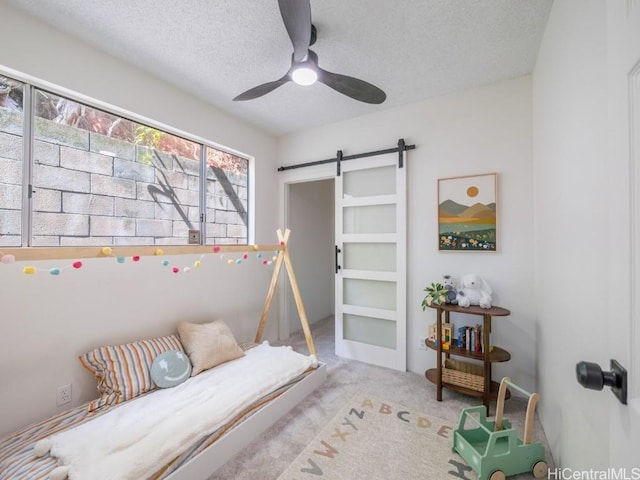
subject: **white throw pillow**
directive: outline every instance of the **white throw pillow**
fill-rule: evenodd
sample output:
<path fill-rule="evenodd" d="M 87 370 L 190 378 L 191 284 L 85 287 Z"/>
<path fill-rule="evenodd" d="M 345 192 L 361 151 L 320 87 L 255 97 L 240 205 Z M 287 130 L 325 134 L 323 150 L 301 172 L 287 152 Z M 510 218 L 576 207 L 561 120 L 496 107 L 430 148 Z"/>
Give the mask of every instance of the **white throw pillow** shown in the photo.
<path fill-rule="evenodd" d="M 244 356 L 244 352 L 238 345 L 229 327 L 221 319 L 205 324 L 197 324 L 186 322 L 179 322 L 177 327 L 181 342 L 191 361 L 192 367 L 191 377 L 199 373 L 225 362 Z"/>

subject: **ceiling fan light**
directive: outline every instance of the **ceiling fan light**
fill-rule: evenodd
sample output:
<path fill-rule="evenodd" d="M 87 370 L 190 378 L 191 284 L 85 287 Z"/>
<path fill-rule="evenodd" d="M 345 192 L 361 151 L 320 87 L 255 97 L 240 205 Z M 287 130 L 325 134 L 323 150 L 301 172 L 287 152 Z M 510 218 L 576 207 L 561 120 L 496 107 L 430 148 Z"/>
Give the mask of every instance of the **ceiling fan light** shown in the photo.
<path fill-rule="evenodd" d="M 309 67 L 299 67 L 292 72 L 291 75 L 292 80 L 298 85 L 307 86 L 314 84 L 317 80 L 317 72 Z"/>

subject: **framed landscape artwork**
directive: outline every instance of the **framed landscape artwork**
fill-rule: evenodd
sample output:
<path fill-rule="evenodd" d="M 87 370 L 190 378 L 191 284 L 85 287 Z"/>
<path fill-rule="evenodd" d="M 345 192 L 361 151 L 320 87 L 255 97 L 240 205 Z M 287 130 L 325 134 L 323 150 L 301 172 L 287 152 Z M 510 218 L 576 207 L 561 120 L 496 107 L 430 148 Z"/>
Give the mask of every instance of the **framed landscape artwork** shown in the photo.
<path fill-rule="evenodd" d="M 497 207 L 497 173 L 484 174 L 438 179 L 438 228 L 439 236 L 438 247 L 440 251 L 496 251 L 496 245 L 497 231 L 496 227 Z"/>

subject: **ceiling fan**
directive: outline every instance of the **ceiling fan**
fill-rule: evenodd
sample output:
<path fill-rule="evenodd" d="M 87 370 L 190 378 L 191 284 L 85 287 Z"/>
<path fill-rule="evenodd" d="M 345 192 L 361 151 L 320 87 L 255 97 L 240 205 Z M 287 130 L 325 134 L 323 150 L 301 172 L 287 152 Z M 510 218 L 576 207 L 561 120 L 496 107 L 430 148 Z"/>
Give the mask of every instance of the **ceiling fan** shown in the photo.
<path fill-rule="evenodd" d="M 310 0 L 278 0 L 280 12 L 294 49 L 291 66 L 285 75 L 280 79 L 262 84 L 246 91 L 233 99 L 235 101 L 242 101 L 254 99 L 269 93 L 287 82 L 292 81 L 300 85 L 311 85 L 317 81 L 324 84 L 345 95 L 362 102 L 373 104 L 379 104 L 385 101 L 387 95 L 381 89 L 360 79 L 323 70 L 318 65 L 318 55 L 308 48 L 316 42 L 316 27 L 312 26 Z"/>

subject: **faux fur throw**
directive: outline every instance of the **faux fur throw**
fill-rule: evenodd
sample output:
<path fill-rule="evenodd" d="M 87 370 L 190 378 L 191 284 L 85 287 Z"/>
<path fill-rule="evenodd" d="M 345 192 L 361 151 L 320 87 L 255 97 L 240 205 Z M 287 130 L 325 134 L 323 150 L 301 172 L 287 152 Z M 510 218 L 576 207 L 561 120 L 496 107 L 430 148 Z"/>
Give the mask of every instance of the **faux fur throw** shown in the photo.
<path fill-rule="evenodd" d="M 161 389 L 123 404 L 104 414 L 78 426 L 40 441 L 34 447 L 34 454 L 49 454 L 58 459 L 58 466 L 51 474 L 51 479 L 90 480 L 138 480 L 147 478 L 199 439 L 215 431 L 256 401 L 318 363 L 314 356 L 307 357 L 293 351 L 288 347 L 272 347 L 265 343 L 247 351 L 245 356 L 208 370 L 173 388 Z"/>

